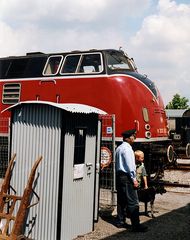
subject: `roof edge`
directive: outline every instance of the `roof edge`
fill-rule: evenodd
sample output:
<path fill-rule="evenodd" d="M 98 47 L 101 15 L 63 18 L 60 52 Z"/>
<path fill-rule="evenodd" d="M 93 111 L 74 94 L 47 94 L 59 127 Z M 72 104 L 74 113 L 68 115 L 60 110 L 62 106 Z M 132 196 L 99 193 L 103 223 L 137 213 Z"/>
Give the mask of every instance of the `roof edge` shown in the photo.
<path fill-rule="evenodd" d="M 56 107 L 64 110 L 67 111 L 75 113 L 87 113 L 85 114 L 93 113 L 100 114 L 104 115 L 107 114 L 106 112 L 100 109 L 89 105 L 74 103 L 57 103 L 46 101 L 22 101 L 20 102 L 15 104 L 7 108 L 0 112 L 2 113 L 8 110 L 12 110 L 14 108 L 20 105 L 27 104 L 44 104 Z"/>

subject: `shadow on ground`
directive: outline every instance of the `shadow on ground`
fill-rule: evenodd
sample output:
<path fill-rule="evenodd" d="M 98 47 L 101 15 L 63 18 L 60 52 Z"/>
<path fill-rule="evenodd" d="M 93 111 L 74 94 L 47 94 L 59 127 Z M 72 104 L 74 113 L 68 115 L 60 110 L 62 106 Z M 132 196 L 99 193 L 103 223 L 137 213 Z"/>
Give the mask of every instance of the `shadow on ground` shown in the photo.
<path fill-rule="evenodd" d="M 170 240 L 185 240 L 190 239 L 190 204 L 187 204 L 186 206 L 170 212 L 153 219 L 151 219 L 151 218 L 144 223 L 149 228 L 148 232 L 142 233 L 135 233 L 130 230 L 130 228 L 119 232 L 113 235 L 106 237 L 100 239 L 109 240 L 117 240 L 121 239 L 132 240 L 155 240 L 165 240 L 163 239 Z M 102 215 L 101 217 L 103 220 L 115 225 L 116 221 L 116 218 L 112 216 L 106 216 Z"/>

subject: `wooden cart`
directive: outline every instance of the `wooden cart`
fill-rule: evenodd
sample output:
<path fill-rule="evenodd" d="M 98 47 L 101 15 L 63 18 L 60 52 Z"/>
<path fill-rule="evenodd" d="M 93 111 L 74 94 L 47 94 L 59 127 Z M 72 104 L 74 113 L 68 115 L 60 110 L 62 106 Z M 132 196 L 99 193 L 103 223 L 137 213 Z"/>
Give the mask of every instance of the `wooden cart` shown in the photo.
<path fill-rule="evenodd" d="M 8 193 L 10 186 L 10 181 L 15 161 L 16 155 L 15 153 L 9 163 L 1 189 L 0 194 L 0 240 L 22 240 L 27 239 L 29 240 L 29 238 L 23 235 L 23 229 L 27 212 L 28 212 L 28 209 L 39 203 L 39 197 L 34 191 L 32 187 L 34 181 L 36 170 L 38 166 L 42 159 L 42 157 L 39 157 L 35 162 L 30 173 L 27 183 L 22 196 L 13 195 L 9 194 Z M 30 205 L 32 193 L 34 193 L 37 197 L 37 202 L 31 205 Z M 15 206 L 18 201 L 18 210 L 15 216 L 14 217 L 14 212 Z M 11 221 L 13 223 L 10 225 Z"/>

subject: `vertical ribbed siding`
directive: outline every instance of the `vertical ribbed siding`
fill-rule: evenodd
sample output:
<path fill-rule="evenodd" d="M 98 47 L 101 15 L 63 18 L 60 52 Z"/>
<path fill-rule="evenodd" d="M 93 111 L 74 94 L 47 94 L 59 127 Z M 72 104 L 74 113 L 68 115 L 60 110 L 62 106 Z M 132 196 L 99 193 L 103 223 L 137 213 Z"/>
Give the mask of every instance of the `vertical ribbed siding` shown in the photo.
<path fill-rule="evenodd" d="M 31 230 L 33 234 L 29 237 L 40 240 L 46 239 L 47 240 L 56 240 L 57 222 L 58 185 L 60 155 L 61 123 L 61 110 L 47 106 L 42 107 L 37 105 L 28 106 L 24 105 L 21 109 L 16 109 L 14 116 L 12 128 L 12 152 L 17 154 L 15 167 L 13 172 L 12 183 L 14 183 L 14 187 L 17 192 L 17 194 L 22 195 L 27 182 L 28 177 L 35 160 L 42 155 L 43 157 L 42 161 L 39 166 L 36 173 L 37 179 L 35 190 L 40 198 L 40 203 L 36 206 L 30 209 L 29 216 L 27 220 L 26 236 Z M 35 196 L 33 196 L 32 202 L 36 201 Z M 32 228 L 34 221 L 35 221 L 34 227 Z"/>

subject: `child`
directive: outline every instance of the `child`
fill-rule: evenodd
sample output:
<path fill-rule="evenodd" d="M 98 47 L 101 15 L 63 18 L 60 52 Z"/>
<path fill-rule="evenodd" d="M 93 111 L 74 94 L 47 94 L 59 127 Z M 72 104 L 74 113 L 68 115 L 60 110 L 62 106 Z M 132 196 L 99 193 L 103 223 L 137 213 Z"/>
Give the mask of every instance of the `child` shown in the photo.
<path fill-rule="evenodd" d="M 135 151 L 136 168 L 137 180 L 139 184 L 139 188 L 143 188 L 143 186 L 146 190 L 148 188 L 147 179 L 147 175 L 146 170 L 144 164 L 144 153 L 142 151 L 138 150 Z M 143 183 L 142 181 L 143 179 Z"/>

